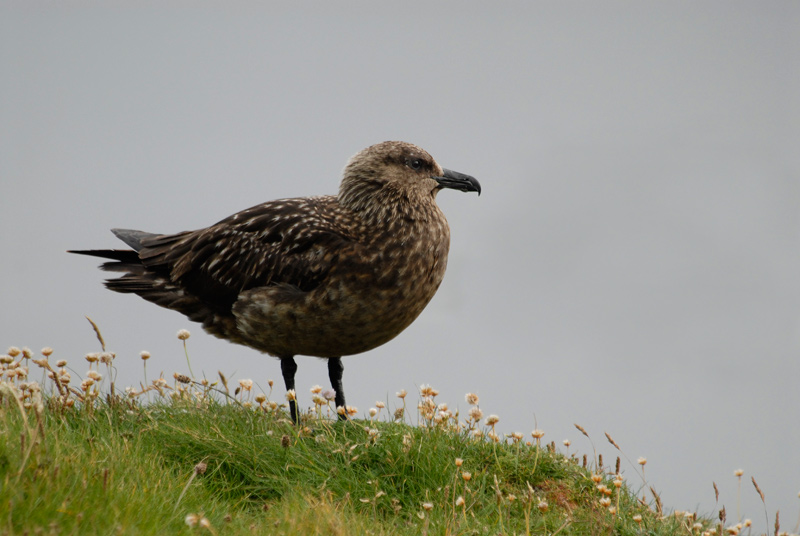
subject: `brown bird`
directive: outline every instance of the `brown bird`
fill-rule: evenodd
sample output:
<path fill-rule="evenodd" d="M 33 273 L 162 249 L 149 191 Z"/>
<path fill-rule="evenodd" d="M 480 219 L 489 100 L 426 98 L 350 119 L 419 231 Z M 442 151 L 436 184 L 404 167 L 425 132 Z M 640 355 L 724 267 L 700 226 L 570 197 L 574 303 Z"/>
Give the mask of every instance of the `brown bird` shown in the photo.
<path fill-rule="evenodd" d="M 166 235 L 119 229 L 111 231 L 133 250 L 92 250 L 70 251 L 113 260 L 100 265 L 103 270 L 125 273 L 119 278 L 106 280 L 106 287 L 117 292 L 134 293 L 149 301 L 184 314 L 213 335 L 279 357 L 287 391 L 295 388 L 296 354 L 328 358 L 328 369 L 337 408 L 345 406 L 341 357 L 368 351 L 393 339 L 417 317 L 435 294 L 445 274 L 450 240 L 448 221 L 434 200 L 442 188 L 480 192 L 482 188 L 476 178 L 442 168 L 426 151 L 410 143 L 391 141 L 371 146 L 355 155 L 345 167 L 338 195 L 283 199 L 267 202 L 234 214 L 205 229 Z M 289 401 L 292 420 L 300 418 L 295 401 Z"/>

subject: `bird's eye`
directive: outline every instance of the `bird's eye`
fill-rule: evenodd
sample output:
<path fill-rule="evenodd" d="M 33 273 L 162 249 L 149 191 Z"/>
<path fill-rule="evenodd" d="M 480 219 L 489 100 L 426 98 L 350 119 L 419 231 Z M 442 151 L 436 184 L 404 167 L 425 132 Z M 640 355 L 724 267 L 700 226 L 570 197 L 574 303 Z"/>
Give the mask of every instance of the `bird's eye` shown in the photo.
<path fill-rule="evenodd" d="M 422 160 L 418 159 L 413 159 L 408 162 L 409 167 L 410 167 L 414 170 L 419 170 L 422 166 Z"/>

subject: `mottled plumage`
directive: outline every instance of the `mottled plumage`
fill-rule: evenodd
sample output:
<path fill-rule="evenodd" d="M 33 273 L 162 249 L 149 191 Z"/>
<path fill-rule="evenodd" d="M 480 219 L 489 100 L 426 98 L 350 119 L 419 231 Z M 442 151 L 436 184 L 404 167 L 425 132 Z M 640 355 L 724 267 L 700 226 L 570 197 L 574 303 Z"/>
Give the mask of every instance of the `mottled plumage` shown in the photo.
<path fill-rule="evenodd" d="M 369 147 L 353 157 L 345 168 L 338 195 L 275 200 L 246 209 L 204 229 L 167 235 L 116 229 L 112 232 L 133 250 L 101 250 L 73 251 L 114 260 L 100 266 L 105 270 L 125 273 L 120 278 L 107 280 L 106 287 L 117 292 L 134 293 L 158 305 L 181 312 L 211 334 L 280 357 L 287 389 L 294 389 L 295 354 L 329 358 L 329 370 L 338 406 L 344 405 L 340 357 L 368 351 L 394 338 L 418 316 L 438 289 L 444 275 L 450 241 L 447 221 L 434 200 L 439 189 L 446 188 L 480 192 L 480 185 L 474 178 L 441 168 L 426 151 L 405 142 L 386 142 Z M 296 406 L 292 403 L 292 418 L 297 419 Z"/>

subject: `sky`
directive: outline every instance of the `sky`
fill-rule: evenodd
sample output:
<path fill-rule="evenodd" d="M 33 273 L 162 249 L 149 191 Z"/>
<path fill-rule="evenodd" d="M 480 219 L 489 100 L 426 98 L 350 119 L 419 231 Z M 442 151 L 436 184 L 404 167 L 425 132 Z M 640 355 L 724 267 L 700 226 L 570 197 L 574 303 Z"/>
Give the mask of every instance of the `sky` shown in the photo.
<path fill-rule="evenodd" d="M 281 384 L 279 361 L 210 336 L 179 314 L 103 288 L 96 260 L 65 254 L 66 249 L 125 247 L 108 230 L 117 227 L 167 233 L 205 227 L 237 211 L 276 198 L 336 193 L 344 163 L 362 148 L 384 140 L 406 140 L 427 149 L 442 166 L 476 176 L 484 189 L 481 197 L 446 190 L 437 197 L 453 233 L 448 271 L 437 295 L 412 326 L 380 349 L 344 359 L 347 401 L 365 413 L 378 399 L 396 405 L 395 392 L 431 383 L 452 408 L 465 409 L 464 393 L 476 392 L 484 412 L 498 414 L 502 433 L 543 429 L 547 441 L 571 440 L 570 451 L 591 454 L 592 446 L 573 425 L 581 424 L 608 461 L 619 454 L 603 435 L 609 433 L 624 452 L 623 470 L 635 484 L 638 456 L 647 457 L 646 482 L 660 492 L 666 508 L 713 514 L 724 503 L 731 521 L 736 510 L 736 469 L 744 469 L 741 515 L 765 530 L 764 508 L 749 479 L 754 477 L 764 492 L 771 525 L 777 508 L 788 531 L 800 512 L 800 124 L 800 4 L 793 2 L 403 2 L 237 2 L 38 3 L 0 0 L 0 295 L 0 351 L 9 346 L 50 347 L 80 375 L 87 369 L 83 356 L 100 348 L 85 315 L 96 321 L 116 358 L 119 385 L 142 381 L 141 350 L 151 351 L 148 374 L 187 372 L 178 330 L 187 328 L 193 371 Z M 301 356 L 297 381 L 301 402 L 311 403 L 307 388 L 328 383 L 325 362 Z"/>

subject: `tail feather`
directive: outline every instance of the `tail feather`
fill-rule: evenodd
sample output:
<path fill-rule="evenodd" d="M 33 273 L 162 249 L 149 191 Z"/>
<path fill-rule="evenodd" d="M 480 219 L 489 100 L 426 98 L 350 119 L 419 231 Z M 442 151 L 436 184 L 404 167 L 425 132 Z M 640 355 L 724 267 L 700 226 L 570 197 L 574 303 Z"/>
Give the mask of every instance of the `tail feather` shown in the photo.
<path fill-rule="evenodd" d="M 147 239 L 159 236 L 159 235 L 152 233 L 129 229 L 122 229 L 116 228 L 111 230 L 114 235 L 136 251 L 140 251 L 143 246 L 142 242 Z"/>
<path fill-rule="evenodd" d="M 160 306 L 180 312 L 193 321 L 202 323 L 205 330 L 218 337 L 241 343 L 233 316 L 230 311 L 230 306 L 221 306 L 209 303 L 193 295 L 171 280 L 169 264 L 148 262 L 153 257 L 170 247 L 186 233 L 180 233 L 176 235 L 161 235 L 126 229 L 112 229 L 115 235 L 133 249 L 77 250 L 70 250 L 69 253 L 102 258 L 109 261 L 100 265 L 101 270 L 124 273 L 121 277 L 105 280 L 105 286 L 110 290 L 122 293 L 132 293 Z"/>

